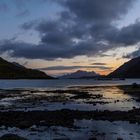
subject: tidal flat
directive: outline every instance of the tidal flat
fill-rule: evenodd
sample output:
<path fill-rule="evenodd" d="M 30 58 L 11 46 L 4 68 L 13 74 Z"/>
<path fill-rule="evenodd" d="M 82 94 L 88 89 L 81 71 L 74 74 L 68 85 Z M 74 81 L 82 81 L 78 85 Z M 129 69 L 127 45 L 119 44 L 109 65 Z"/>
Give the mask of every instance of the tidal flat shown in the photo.
<path fill-rule="evenodd" d="M 69 140 L 75 140 L 79 139 L 88 140 L 122 140 L 140 140 L 140 86 L 134 87 L 133 85 L 121 86 L 114 85 L 112 86 L 71 86 L 63 88 L 55 89 L 32 88 L 28 89 L 1 89 L 0 92 L 0 140 L 4 137 L 8 137 L 8 140 L 13 137 L 20 137 L 17 139 L 40 140 L 45 140 L 49 139 L 56 140 L 60 139 Z"/>

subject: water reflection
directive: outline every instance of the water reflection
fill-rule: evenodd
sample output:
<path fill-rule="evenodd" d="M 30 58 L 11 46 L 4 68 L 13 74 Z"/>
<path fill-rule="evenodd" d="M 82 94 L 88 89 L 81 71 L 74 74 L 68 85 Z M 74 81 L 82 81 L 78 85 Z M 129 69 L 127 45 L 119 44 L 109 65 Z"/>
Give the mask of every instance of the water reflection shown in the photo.
<path fill-rule="evenodd" d="M 64 109 L 79 110 L 83 110 L 87 111 L 92 110 L 121 110 L 123 111 L 130 110 L 135 107 L 139 108 L 140 104 L 138 100 L 139 96 L 136 94 L 140 89 L 137 89 L 137 92 L 135 92 L 135 89 L 128 88 L 127 86 L 94 86 L 82 87 L 78 86 L 80 87 L 75 87 L 59 89 L 47 90 L 42 89 L 40 90 L 36 89 L 32 89 L 28 90 L 29 89 L 5 90 L 0 90 L 0 107 L 3 111 L 5 107 L 5 109 L 12 110 L 24 110 L 25 108 L 29 110 L 59 110 Z"/>

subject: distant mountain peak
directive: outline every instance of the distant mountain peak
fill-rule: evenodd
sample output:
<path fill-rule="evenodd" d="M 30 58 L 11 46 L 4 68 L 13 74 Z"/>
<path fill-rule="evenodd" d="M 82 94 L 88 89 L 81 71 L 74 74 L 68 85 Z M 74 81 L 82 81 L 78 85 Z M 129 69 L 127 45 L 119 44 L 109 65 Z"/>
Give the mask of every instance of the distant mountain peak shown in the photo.
<path fill-rule="evenodd" d="M 72 79 L 85 78 L 94 78 L 100 76 L 100 75 L 93 71 L 92 72 L 80 70 L 75 71 L 77 72 L 66 74 L 64 75 L 59 77 L 59 78 L 66 79 Z"/>

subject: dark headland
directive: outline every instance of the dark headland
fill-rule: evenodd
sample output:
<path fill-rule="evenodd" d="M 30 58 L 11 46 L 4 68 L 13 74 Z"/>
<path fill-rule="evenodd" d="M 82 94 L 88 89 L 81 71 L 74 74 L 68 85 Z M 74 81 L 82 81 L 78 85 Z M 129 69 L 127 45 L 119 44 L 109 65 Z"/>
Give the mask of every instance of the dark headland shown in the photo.
<path fill-rule="evenodd" d="M 137 57 L 125 63 L 113 72 L 108 75 L 108 77 L 115 78 L 140 78 L 140 57 Z"/>
<path fill-rule="evenodd" d="M 7 61 L 0 57 L 0 79 L 52 79 L 54 78 L 41 71 L 32 69 L 29 69 L 21 65 L 16 63 L 12 63 Z"/>

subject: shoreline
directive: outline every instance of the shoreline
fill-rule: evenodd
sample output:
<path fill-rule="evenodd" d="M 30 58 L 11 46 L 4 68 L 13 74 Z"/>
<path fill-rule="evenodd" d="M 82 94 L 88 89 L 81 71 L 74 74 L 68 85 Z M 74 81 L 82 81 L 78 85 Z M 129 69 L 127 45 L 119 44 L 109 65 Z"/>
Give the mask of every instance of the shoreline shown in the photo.
<path fill-rule="evenodd" d="M 84 134 L 86 140 L 91 140 L 92 137 L 97 139 L 102 136 L 102 133 L 106 134 L 107 137 L 110 136 L 110 131 L 102 131 L 102 129 L 95 127 L 96 135 L 92 132 L 92 126 L 96 120 L 98 126 L 102 120 L 103 124 L 99 127 L 108 127 L 103 125 L 111 124 L 111 128 L 112 127 L 116 128 L 115 132 L 111 134 L 111 138 L 114 135 L 119 138 L 120 133 L 116 130 L 119 128 L 119 123 L 123 126 L 126 122 L 129 126 L 133 126 L 139 129 L 140 125 L 140 110 L 139 106 L 140 98 L 140 85 L 133 87 L 135 85 L 111 85 L 109 86 L 73 86 L 65 88 L 57 89 L 39 89 L 35 88 L 29 89 L 25 88 L 11 89 L 0 89 L 0 97 L 1 101 L 8 101 L 12 103 L 8 110 L 2 107 L 0 111 L 0 130 L 3 132 L 0 139 L 4 136 L 8 136 L 8 140 L 9 140 L 15 135 L 15 137 L 20 136 L 24 136 L 19 132 L 24 132 L 30 136 L 29 138 L 26 134 L 25 138 L 34 140 L 33 136 L 39 137 L 40 134 L 45 134 L 46 138 L 48 138 L 48 134 L 52 131 L 51 133 L 54 133 L 54 136 L 57 136 L 57 130 L 61 134 L 58 135 L 59 139 L 63 138 L 62 134 L 64 133 L 64 138 L 69 138 L 68 140 L 70 140 L 70 136 L 68 134 L 78 133 L 77 137 L 82 133 L 77 131 L 83 131 L 83 136 Z M 70 102 L 74 103 L 85 104 L 96 110 L 81 110 L 84 108 L 80 108 L 66 109 L 60 109 L 61 107 L 59 106 L 55 108 L 55 103 L 61 103 L 62 107 L 68 104 L 70 106 Z M 91 124 L 89 123 L 86 125 L 88 129 L 87 131 L 94 134 L 87 138 L 85 132 L 86 134 L 86 127 L 84 131 L 81 123 L 85 121 L 93 123 Z M 43 104 L 44 110 L 32 110 L 39 106 Z M 128 136 L 131 137 L 130 133 L 133 132 L 133 136 L 137 135 L 128 127 Z M 109 109 L 110 103 L 114 110 L 118 106 L 119 109 L 117 111 Z M 54 110 L 49 110 L 49 104 L 54 106 Z M 125 110 L 121 110 L 121 107 L 129 107 Z M 104 110 L 99 110 L 104 108 L 105 106 L 108 108 Z M 11 101 L 10 98 L 15 99 L 15 101 Z M 134 103 L 138 103 L 137 107 Z M 62 132 L 64 128 L 66 131 Z M 31 106 L 31 110 L 29 110 L 28 110 Z M 25 110 L 20 110 L 22 108 Z M 114 126 L 115 123 L 118 124 Z M 18 131 L 16 134 L 16 129 Z M 120 136 L 123 138 L 123 135 Z M 80 123 L 78 126 L 78 122 Z M 11 134 L 7 133 L 10 132 Z M 112 140 L 118 140 L 117 139 Z"/>

